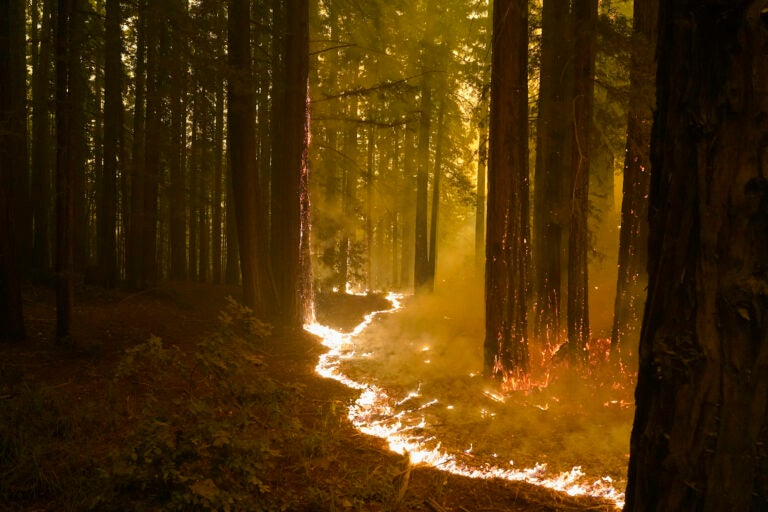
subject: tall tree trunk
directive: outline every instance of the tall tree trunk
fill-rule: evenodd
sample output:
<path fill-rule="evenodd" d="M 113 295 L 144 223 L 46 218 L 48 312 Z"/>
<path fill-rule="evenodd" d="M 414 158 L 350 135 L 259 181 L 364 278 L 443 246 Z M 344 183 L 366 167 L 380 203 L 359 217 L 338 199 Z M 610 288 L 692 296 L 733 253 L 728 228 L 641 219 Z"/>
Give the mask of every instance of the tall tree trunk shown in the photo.
<path fill-rule="evenodd" d="M 214 146 L 214 156 L 212 220 L 212 278 L 214 283 L 218 284 L 222 282 L 222 187 L 224 163 L 223 143 L 224 131 L 224 112 L 223 85 L 222 80 L 217 80 L 215 95 L 215 123 Z"/>
<path fill-rule="evenodd" d="M 648 298 L 641 333 L 635 419 L 631 439 L 625 511 L 768 511 L 768 234 L 768 181 L 766 174 L 768 139 L 768 38 L 764 2 L 708 0 L 667 0 L 660 2 L 657 93 L 658 101 L 651 141 L 651 164 Z"/>
<path fill-rule="evenodd" d="M 573 9 L 574 37 L 574 49 L 573 141 L 571 154 L 570 227 L 568 247 L 568 345 L 571 359 L 584 362 L 587 358 L 587 347 L 590 335 L 588 297 L 588 251 L 589 247 L 588 218 L 590 150 L 590 136 L 593 110 L 595 59 L 595 32 L 598 5 L 597 0 L 575 0 Z"/>
<path fill-rule="evenodd" d="M 155 286 L 158 279 L 158 204 L 161 158 L 161 153 L 165 141 L 162 117 L 162 91 L 164 67 L 165 62 L 159 62 L 167 49 L 167 35 L 163 26 L 163 18 L 161 10 L 155 3 L 149 3 L 148 8 L 147 31 L 146 41 L 147 43 L 146 82 L 145 143 L 143 222 L 142 237 L 142 272 L 140 288 Z"/>
<path fill-rule="evenodd" d="M 527 2 L 523 0 L 493 0 L 493 39 L 491 73 L 491 96 L 488 183 L 488 222 L 486 248 L 486 289 L 485 293 L 486 327 L 484 347 L 484 372 L 513 388 L 525 379 L 529 363 L 527 335 L 526 266 L 528 210 L 528 156 L 527 33 L 528 15 Z"/>
<path fill-rule="evenodd" d="M 198 204 L 198 211 L 199 217 L 198 221 L 199 259 L 199 269 L 197 277 L 198 281 L 207 282 L 209 279 L 209 274 L 210 262 L 209 258 L 210 252 L 210 231 L 208 211 L 208 205 L 209 201 L 208 192 L 210 188 L 210 182 L 208 178 L 210 166 L 209 149 L 208 119 L 209 115 L 208 109 L 204 108 L 207 104 L 205 97 L 205 91 L 203 90 L 201 96 L 201 107 L 200 148 L 200 186 L 196 200 Z"/>
<path fill-rule="evenodd" d="M 72 133 L 72 111 L 73 107 L 71 94 L 72 66 L 71 20 L 74 0 L 58 0 L 56 40 L 56 217 L 56 297 L 57 311 L 56 334 L 57 340 L 64 340 L 70 336 L 74 286 L 74 219 L 75 215 L 73 138 Z"/>
<path fill-rule="evenodd" d="M 138 12 L 136 20 L 137 39 L 136 44 L 136 62 L 134 96 L 132 165 L 130 195 L 130 214 L 126 236 L 126 278 L 129 286 L 137 289 L 142 287 L 142 277 L 144 273 L 143 257 L 144 208 L 145 170 L 146 97 L 147 9 L 147 0 L 138 0 Z"/>
<path fill-rule="evenodd" d="M 613 357 L 624 359 L 635 355 L 639 337 L 639 327 L 642 321 L 642 306 L 645 295 L 647 252 L 647 232 L 648 196 L 650 176 L 650 140 L 655 96 L 654 81 L 655 74 L 654 63 L 658 10 L 658 0 L 634 0 L 632 55 L 630 74 L 630 98 L 624 170 L 618 265 L 618 273 L 611 344 Z"/>
<path fill-rule="evenodd" d="M 169 221 L 170 239 L 170 270 L 169 274 L 171 279 L 182 280 L 187 279 L 187 238 L 186 227 L 187 195 L 185 179 L 183 154 L 186 150 L 183 144 L 184 134 L 186 130 L 186 112 L 184 98 L 184 91 L 186 90 L 187 74 L 184 63 L 179 60 L 184 53 L 186 44 L 183 33 L 174 34 L 173 46 L 179 56 L 172 64 L 172 84 L 170 101 L 171 109 L 171 132 L 172 142 L 169 149 L 170 200 L 169 209 L 170 217 Z"/>
<path fill-rule="evenodd" d="M 403 186 L 401 196 L 402 200 L 401 209 L 403 213 L 402 226 L 402 253 L 401 257 L 400 288 L 410 288 L 414 282 L 413 278 L 415 265 L 414 260 L 415 236 L 413 229 L 415 225 L 415 209 L 412 199 L 416 190 L 416 178 L 413 171 L 414 165 L 414 140 L 417 134 L 406 125 L 404 130 L 403 149 L 402 179 Z"/>
<path fill-rule="evenodd" d="M 16 38 L 14 32 L 19 29 L 19 20 L 13 10 L 20 9 L 23 14 L 23 1 L 0 2 L 0 76 L 4 77 L 0 82 L 0 341 L 24 339 L 25 335 L 21 290 L 16 242 L 17 233 L 14 206 L 15 183 L 18 175 L 26 172 L 26 166 L 19 156 L 18 124 L 19 118 L 25 120 L 23 98 L 16 96 L 15 85 L 20 81 L 24 81 L 25 71 L 21 69 L 22 75 L 18 77 L 19 67 L 15 65 L 15 57 L 13 53 L 18 51 Z"/>
<path fill-rule="evenodd" d="M 428 207 L 428 194 L 429 154 L 432 108 L 432 93 L 427 74 L 422 78 L 421 91 L 418 151 L 416 185 L 415 217 L 414 274 L 414 288 L 417 293 L 429 291 L 429 276 L 428 217 L 427 211 Z"/>
<path fill-rule="evenodd" d="M 366 290 L 373 290 L 375 286 L 374 281 L 373 257 L 374 235 L 373 220 L 374 210 L 374 177 L 375 173 L 374 169 L 375 155 L 375 131 L 372 125 L 368 130 L 367 138 L 366 195 L 365 207 L 366 207 L 365 217 L 366 249 Z"/>
<path fill-rule="evenodd" d="M 228 143 L 232 180 L 232 187 L 242 274 L 243 298 L 246 305 L 251 308 L 258 317 L 264 318 L 268 310 L 269 284 L 267 270 L 268 261 L 263 261 L 260 245 L 265 243 L 259 226 L 260 208 L 260 195 L 255 147 L 255 104 L 251 69 L 250 46 L 251 41 L 250 4 L 249 0 L 229 0 L 228 35 L 228 57 L 232 75 L 229 82 L 228 95 Z"/>
<path fill-rule="evenodd" d="M 11 160 L 10 164 L 14 171 L 12 175 L 13 179 L 14 221 L 17 257 L 19 261 L 19 268 L 28 270 L 31 259 L 32 235 L 32 218 L 30 204 L 30 187 L 27 136 L 27 86 L 26 35 L 25 31 L 26 23 L 25 7 L 27 2 L 19 0 L 7 0 L 8 41 L 10 48 L 7 55 L 9 71 L 3 79 L 9 82 L 11 105 L 9 122 L 11 146 L 8 156 Z"/>
<path fill-rule="evenodd" d="M 434 291 L 434 284 L 436 275 L 437 255 L 438 226 L 440 201 L 440 191 L 443 143 L 443 130 L 444 112 L 445 106 L 444 99 L 441 99 L 438 112 L 434 168 L 433 177 L 433 185 L 430 221 L 429 250 L 429 260 L 428 281 L 427 286 L 430 291 Z"/>
<path fill-rule="evenodd" d="M 542 45 L 540 86 L 538 110 L 534 200 L 533 235 L 534 289 L 536 298 L 534 328 L 536 338 L 544 341 L 547 346 L 554 347 L 560 344 L 561 329 L 560 325 L 561 297 L 561 269 L 564 258 L 562 244 L 566 222 L 567 203 L 563 188 L 570 164 L 570 150 L 572 109 L 569 78 L 572 71 L 569 58 L 570 54 L 568 42 L 569 7 L 567 2 L 544 0 L 542 16 Z"/>
<path fill-rule="evenodd" d="M 32 97 L 33 105 L 32 122 L 33 126 L 32 141 L 32 166 L 31 201 L 34 230 L 33 237 L 32 265 L 36 271 L 43 272 L 51 269 L 51 232 L 50 225 L 51 215 L 50 211 L 51 195 L 51 148 L 54 144 L 51 139 L 51 115 L 49 101 L 51 95 L 50 84 L 53 11 L 53 0 L 42 0 L 42 13 L 39 50 L 32 83 Z"/>
<path fill-rule="evenodd" d="M 342 217 L 344 221 L 338 254 L 339 281 L 337 285 L 339 290 L 344 292 L 352 280 L 352 270 L 349 266 L 351 259 L 352 245 L 354 241 L 354 224 L 357 213 L 358 152 L 358 129 L 355 121 L 358 115 L 358 99 L 355 95 L 347 100 L 347 113 L 348 121 L 344 129 L 342 150 L 344 158 L 343 162 L 342 195 Z M 357 83 L 358 70 L 356 66 L 348 66 L 349 77 L 347 82 L 349 87 L 354 87 Z"/>
<path fill-rule="evenodd" d="M 74 217 L 74 270 L 83 273 L 89 264 L 90 250 L 88 203 L 87 176 L 87 164 L 89 153 L 87 134 L 88 129 L 86 116 L 88 96 L 90 92 L 84 54 L 87 37 L 87 13 L 89 6 L 85 0 L 72 0 L 70 39 L 69 43 L 70 63 L 69 92 L 72 105 L 70 110 L 71 120 L 71 148 L 74 171 L 73 183 Z"/>
<path fill-rule="evenodd" d="M 200 147 L 199 124 L 200 112 L 199 105 L 200 101 L 197 93 L 195 90 L 194 95 L 190 145 L 191 149 L 191 157 L 188 162 L 189 186 L 189 222 L 188 226 L 189 240 L 189 270 L 188 275 L 190 280 L 195 280 L 198 278 L 199 258 L 199 231 L 198 227 L 199 219 L 198 208 L 199 210 L 200 182 Z"/>
<path fill-rule="evenodd" d="M 97 221 L 98 225 L 98 255 L 100 284 L 110 288 L 115 286 L 117 282 L 116 221 L 117 217 L 117 181 L 119 146 L 122 140 L 121 134 L 123 122 L 122 83 L 122 68 L 121 17 L 119 0 L 106 0 L 105 34 L 104 137 L 104 163 L 100 187 L 101 194 L 97 197 L 98 205 Z"/>
<path fill-rule="evenodd" d="M 307 162 L 309 117 L 307 88 L 309 67 L 309 51 L 308 0 L 288 0 L 284 52 L 285 71 L 283 113 L 284 139 L 273 148 L 273 161 L 283 168 L 273 168 L 272 178 L 271 239 L 272 266 L 277 296 L 277 308 L 276 319 L 279 325 L 287 327 L 301 327 L 308 319 L 308 308 L 312 302 L 310 284 L 303 272 L 305 244 L 309 242 L 304 235 L 305 208 L 308 204 Z"/>

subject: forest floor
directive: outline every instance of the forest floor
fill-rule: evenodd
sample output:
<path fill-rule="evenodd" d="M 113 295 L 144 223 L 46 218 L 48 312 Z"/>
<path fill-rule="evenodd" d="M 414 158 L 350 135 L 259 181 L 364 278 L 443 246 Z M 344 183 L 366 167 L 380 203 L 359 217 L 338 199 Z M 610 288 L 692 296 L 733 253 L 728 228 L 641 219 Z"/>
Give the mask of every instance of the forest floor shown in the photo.
<path fill-rule="evenodd" d="M 613 510 L 613 504 L 594 499 L 576 498 L 524 483 L 463 478 L 428 467 L 412 466 L 406 458 L 388 451 L 383 441 L 357 432 L 344 413 L 357 392 L 315 374 L 316 357 L 325 350 L 316 338 L 304 332 L 271 332 L 226 297 L 239 297 L 239 288 L 191 283 L 170 283 L 142 292 L 109 291 L 83 286 L 77 289 L 72 338 L 67 344 L 54 344 L 55 306 L 53 289 L 28 285 L 23 296 L 29 340 L 0 346 L 0 511 L 121 510 L 471 511 L 550 511 Z M 382 296 L 320 296 L 317 303 L 318 321 L 339 329 L 351 329 L 367 312 L 382 308 Z"/>

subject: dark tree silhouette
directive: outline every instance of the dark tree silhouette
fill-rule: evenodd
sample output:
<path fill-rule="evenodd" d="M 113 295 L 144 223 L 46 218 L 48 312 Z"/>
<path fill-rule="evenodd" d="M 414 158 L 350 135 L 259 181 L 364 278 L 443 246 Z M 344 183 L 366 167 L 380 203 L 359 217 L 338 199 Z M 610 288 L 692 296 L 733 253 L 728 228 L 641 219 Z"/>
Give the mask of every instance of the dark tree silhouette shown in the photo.
<path fill-rule="evenodd" d="M 23 66 L 19 77 L 19 67 L 14 65 L 18 56 L 13 54 L 22 50 L 15 35 L 23 26 L 19 26 L 19 9 L 23 20 L 23 1 L 12 1 L 0 3 L 0 77 L 0 128 L 0 341 L 22 339 L 25 335 L 22 307 L 21 292 L 17 251 L 17 221 L 15 217 L 18 213 L 14 208 L 14 186 L 19 176 L 25 174 L 24 154 L 18 155 L 24 147 L 19 145 L 19 121 L 24 122 L 25 103 L 24 96 L 17 94 L 18 82 L 24 83 L 24 73 Z"/>
<path fill-rule="evenodd" d="M 640 359 L 625 511 L 755 511 L 768 509 L 768 257 L 768 123 L 768 31 L 764 1 L 663 0 L 660 7 L 657 93 L 658 101 L 651 142 L 650 230 L 649 235 L 649 287 L 640 343 Z"/>
<path fill-rule="evenodd" d="M 230 158 L 230 168 L 241 264 L 244 302 L 260 317 L 265 317 L 268 305 L 267 296 L 267 262 L 261 259 L 262 253 L 260 246 L 265 241 L 259 226 L 260 195 L 254 143 L 255 137 L 255 110 L 252 80 L 250 49 L 251 36 L 250 19 L 250 2 L 246 0 L 230 0 L 228 17 L 228 56 L 231 69 L 228 91 L 228 120 L 229 124 L 228 143 Z"/>

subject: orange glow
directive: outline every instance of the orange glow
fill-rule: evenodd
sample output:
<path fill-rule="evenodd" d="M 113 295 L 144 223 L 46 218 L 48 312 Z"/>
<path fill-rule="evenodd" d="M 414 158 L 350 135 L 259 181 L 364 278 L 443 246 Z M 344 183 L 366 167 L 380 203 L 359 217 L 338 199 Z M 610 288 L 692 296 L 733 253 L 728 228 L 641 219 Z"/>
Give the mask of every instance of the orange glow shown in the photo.
<path fill-rule="evenodd" d="M 370 313 L 351 333 L 343 333 L 315 323 L 304 327 L 307 331 L 320 337 L 329 351 L 321 356 L 316 367 L 317 374 L 334 379 L 350 387 L 361 391 L 359 398 L 348 408 L 347 417 L 359 431 L 384 439 L 392 451 L 409 457 L 413 465 L 425 464 L 458 475 L 472 478 L 489 479 L 499 478 L 511 481 L 522 481 L 565 493 L 571 496 L 590 496 L 613 501 L 618 509 L 624 505 L 624 494 L 615 488 L 610 477 L 595 478 L 587 476 L 578 465 L 568 471 L 550 474 L 546 464 L 538 463 L 528 468 L 516 468 L 511 460 L 506 464 L 490 465 L 472 465 L 472 446 L 457 453 L 450 453 L 442 448 L 440 440 L 429 434 L 427 420 L 422 412 L 437 405 L 437 399 L 423 400 L 420 387 L 397 399 L 380 386 L 355 380 L 343 374 L 340 369 L 343 360 L 362 356 L 364 347 L 357 347 L 355 338 L 379 315 L 393 313 L 401 308 L 401 295 L 391 293 L 386 297 L 392 304 L 391 309 Z M 505 403 L 505 394 L 515 390 L 529 390 L 547 386 L 548 376 L 540 382 L 533 383 L 528 379 L 507 379 L 503 381 L 502 393 L 489 390 L 483 391 L 483 395 L 494 402 Z M 413 401 L 413 408 L 398 412 L 397 407 Z M 545 403 L 533 406 L 545 412 L 550 406 Z M 625 407 L 622 402 L 604 404 L 608 406 Z M 486 411 L 488 417 L 493 418 L 494 413 Z M 451 404 L 446 409 L 454 409 Z"/>

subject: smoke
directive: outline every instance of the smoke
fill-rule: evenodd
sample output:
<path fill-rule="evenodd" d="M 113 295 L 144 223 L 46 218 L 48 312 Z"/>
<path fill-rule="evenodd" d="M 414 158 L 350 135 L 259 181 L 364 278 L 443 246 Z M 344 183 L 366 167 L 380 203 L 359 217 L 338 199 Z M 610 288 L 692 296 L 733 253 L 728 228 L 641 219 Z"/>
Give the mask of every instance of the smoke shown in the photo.
<path fill-rule="evenodd" d="M 623 489 L 629 449 L 628 444 L 633 412 L 632 403 L 633 379 L 598 364 L 588 372 L 574 370 L 563 363 L 552 363 L 546 356 L 547 386 L 504 393 L 497 385 L 482 376 L 484 323 L 483 275 L 475 268 L 471 227 L 454 231 L 455 236 L 440 248 L 438 263 L 438 275 L 434 293 L 405 298 L 403 311 L 377 318 L 367 330 L 353 340 L 353 355 L 342 363 L 342 371 L 354 379 L 383 388 L 392 399 L 393 416 L 432 448 L 439 446 L 469 465 L 481 467 L 491 465 L 521 469 L 546 463 L 548 472 L 559 473 L 580 465 L 587 479 L 610 478 L 616 488 Z M 532 340 L 531 351 L 541 350 Z"/>

